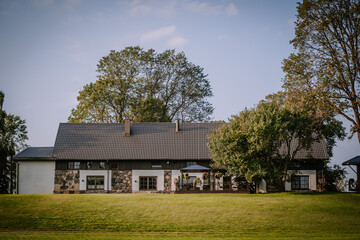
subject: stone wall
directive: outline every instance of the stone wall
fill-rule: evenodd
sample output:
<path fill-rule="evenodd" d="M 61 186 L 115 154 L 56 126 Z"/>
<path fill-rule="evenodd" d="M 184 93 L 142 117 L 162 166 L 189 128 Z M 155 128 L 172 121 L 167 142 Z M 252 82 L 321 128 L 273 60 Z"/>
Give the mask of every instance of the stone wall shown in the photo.
<path fill-rule="evenodd" d="M 166 193 L 170 193 L 171 191 L 171 182 L 172 184 L 171 180 L 172 182 L 171 175 L 171 170 L 164 170 L 164 192 Z"/>
<path fill-rule="evenodd" d="M 79 179 L 80 175 L 79 174 L 79 170 L 55 170 L 54 191 L 54 193 L 79 193 Z"/>
<path fill-rule="evenodd" d="M 111 188 L 111 192 L 120 193 L 131 193 L 132 191 L 132 171 L 130 170 L 112 170 Z"/>

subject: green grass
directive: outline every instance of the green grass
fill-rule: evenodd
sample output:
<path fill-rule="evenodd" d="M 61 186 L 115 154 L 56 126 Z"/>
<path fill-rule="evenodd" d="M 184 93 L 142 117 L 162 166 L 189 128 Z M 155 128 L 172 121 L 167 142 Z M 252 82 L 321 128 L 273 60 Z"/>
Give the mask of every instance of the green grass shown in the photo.
<path fill-rule="evenodd" d="M 315 193 L 309 194 L 281 193 L 279 194 L 252 195 L 242 194 L 194 194 L 190 195 L 158 194 L 62 195 L 0 195 L 0 239 L 174 239 L 346 239 L 360 239 L 360 194 L 325 194 Z"/>

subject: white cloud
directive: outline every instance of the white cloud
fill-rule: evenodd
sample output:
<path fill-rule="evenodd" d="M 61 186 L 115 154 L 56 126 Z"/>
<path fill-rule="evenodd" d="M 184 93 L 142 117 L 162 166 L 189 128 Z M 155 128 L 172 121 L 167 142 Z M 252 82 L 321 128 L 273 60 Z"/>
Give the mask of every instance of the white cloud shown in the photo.
<path fill-rule="evenodd" d="M 185 45 L 188 41 L 188 40 L 182 37 L 175 37 L 171 39 L 167 42 L 167 44 L 168 46 L 174 48 L 179 47 Z"/>
<path fill-rule="evenodd" d="M 181 36 L 177 30 L 175 25 L 164 27 L 151 31 L 145 33 L 140 36 L 140 42 L 152 42 L 157 40 L 161 40 L 165 43 L 170 47 L 174 48 L 179 47 L 185 45 L 188 41 L 185 37 Z"/>
<path fill-rule="evenodd" d="M 226 11 L 227 15 L 231 16 L 236 15 L 238 14 L 238 10 L 234 4 L 232 2 L 231 5 L 230 3 L 226 9 Z"/>
<path fill-rule="evenodd" d="M 184 6 L 185 9 L 192 12 L 199 13 L 207 15 L 215 15 L 226 14 L 230 16 L 236 15 L 238 14 L 238 10 L 235 5 L 236 4 L 231 3 L 226 7 L 223 5 L 212 5 L 207 2 L 193 1 L 195 2 L 187 2 Z"/>
<path fill-rule="evenodd" d="M 163 1 L 153 1 L 135 0 L 131 0 L 133 1 L 123 2 L 119 3 L 128 7 L 128 10 L 131 15 L 151 14 L 153 15 L 168 16 L 172 16 L 176 14 L 177 13 L 176 8 L 176 2 L 175 0 Z"/>
<path fill-rule="evenodd" d="M 194 1 L 196 2 L 191 2 L 186 4 L 185 7 L 188 10 L 193 12 L 202 13 L 208 15 L 217 15 L 221 13 L 222 11 L 222 6 L 217 6 L 211 5 L 206 2 L 200 2 Z"/>
<path fill-rule="evenodd" d="M 150 13 L 152 9 L 151 6 L 144 4 L 142 4 L 142 3 L 138 1 L 134 1 L 132 6 L 129 11 L 130 11 L 130 13 L 134 15 L 141 14 L 145 14 Z"/>
<path fill-rule="evenodd" d="M 176 30 L 176 26 L 173 25 L 171 26 L 160 28 L 156 30 L 145 33 L 140 37 L 140 41 L 143 42 L 148 42 L 152 41 L 169 36 L 173 34 Z"/>

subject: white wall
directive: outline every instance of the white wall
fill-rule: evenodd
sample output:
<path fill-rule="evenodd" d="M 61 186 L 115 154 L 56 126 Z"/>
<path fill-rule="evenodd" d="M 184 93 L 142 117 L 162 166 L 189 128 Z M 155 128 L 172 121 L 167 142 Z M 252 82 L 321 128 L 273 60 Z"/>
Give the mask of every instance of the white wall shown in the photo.
<path fill-rule="evenodd" d="M 86 190 L 87 178 L 87 176 L 104 176 L 104 185 L 105 183 L 104 190 L 106 190 L 111 190 L 111 170 L 109 170 L 109 177 L 108 175 L 108 171 L 106 170 L 80 170 L 80 181 L 79 190 Z M 109 184 L 108 183 L 108 178 L 109 180 Z M 109 189 L 108 189 L 108 185 L 109 187 Z"/>
<path fill-rule="evenodd" d="M 142 176 L 152 176 L 150 177 L 156 176 L 157 178 L 157 191 L 164 191 L 164 170 L 133 170 L 132 173 L 132 191 L 135 192 L 139 191 L 139 177 Z"/>
<path fill-rule="evenodd" d="M 18 174 L 19 172 L 18 181 L 18 194 L 52 194 L 54 189 L 55 169 L 55 161 L 18 161 Z"/>
<path fill-rule="evenodd" d="M 302 170 L 294 171 L 290 170 L 288 171 L 288 175 L 289 177 L 292 173 L 293 174 L 300 176 L 309 176 L 309 190 L 317 191 L 316 190 L 316 170 Z M 285 181 L 285 191 L 291 191 L 291 181 Z"/>

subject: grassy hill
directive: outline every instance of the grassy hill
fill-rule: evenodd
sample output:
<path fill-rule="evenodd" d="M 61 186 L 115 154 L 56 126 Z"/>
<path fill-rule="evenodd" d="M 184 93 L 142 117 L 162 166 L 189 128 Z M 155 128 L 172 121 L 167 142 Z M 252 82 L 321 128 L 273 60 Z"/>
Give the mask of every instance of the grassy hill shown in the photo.
<path fill-rule="evenodd" d="M 244 194 L 190 194 L 186 195 L 162 194 L 58 195 L 0 195 L 0 239 L 360 239 L 360 194 L 286 193 L 279 194 L 252 195 Z"/>

